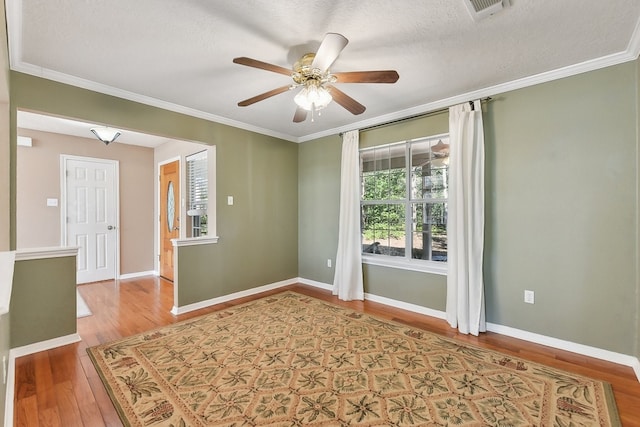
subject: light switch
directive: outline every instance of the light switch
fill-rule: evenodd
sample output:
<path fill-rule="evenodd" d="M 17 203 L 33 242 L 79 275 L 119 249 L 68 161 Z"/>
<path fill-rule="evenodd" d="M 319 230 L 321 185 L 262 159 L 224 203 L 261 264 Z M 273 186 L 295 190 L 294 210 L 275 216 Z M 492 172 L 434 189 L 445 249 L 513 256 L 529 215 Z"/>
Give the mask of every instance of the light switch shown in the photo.
<path fill-rule="evenodd" d="M 227 199 L 227 204 L 230 206 L 234 204 L 234 200 L 233 196 L 228 196 Z"/>
<path fill-rule="evenodd" d="M 57 207 L 58 205 L 58 199 L 56 198 L 47 198 L 47 206 L 52 207 Z"/>

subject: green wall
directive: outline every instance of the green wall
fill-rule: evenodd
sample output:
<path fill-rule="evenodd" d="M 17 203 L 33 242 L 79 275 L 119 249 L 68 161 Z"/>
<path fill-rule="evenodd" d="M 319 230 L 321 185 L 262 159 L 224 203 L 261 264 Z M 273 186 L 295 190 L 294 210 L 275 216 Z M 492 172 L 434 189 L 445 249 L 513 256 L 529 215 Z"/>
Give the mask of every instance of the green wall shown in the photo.
<path fill-rule="evenodd" d="M 485 272 L 488 321 L 554 337 L 627 354 L 633 354 L 635 330 L 637 181 L 636 149 L 637 103 L 636 97 L 637 63 L 633 62 L 503 94 L 489 104 L 485 122 L 487 203 Z M 529 305 L 522 302 L 524 289 L 535 290 L 536 304 Z"/>
<path fill-rule="evenodd" d="M 299 277 L 326 283 L 332 283 L 335 270 L 335 260 L 338 238 L 338 226 L 340 187 L 341 138 L 337 136 L 332 136 L 309 142 L 300 144 L 298 155 L 299 172 L 298 193 L 299 202 L 298 209 L 298 228 L 299 238 L 298 243 Z M 327 259 L 332 259 L 332 268 L 327 267 Z"/>
<path fill-rule="evenodd" d="M 178 304 L 182 306 L 229 294 L 254 287 L 297 277 L 297 227 L 298 183 L 297 144 L 271 140 L 260 142 L 238 141 L 228 150 L 217 148 L 218 196 L 217 205 L 219 244 L 178 248 Z M 234 195 L 234 204 L 229 206 L 226 201 L 226 195 Z"/>
<path fill-rule="evenodd" d="M 638 65 L 636 61 L 498 95 L 484 107 L 486 162 L 485 278 L 487 317 L 489 322 L 630 355 L 638 353 L 637 240 L 638 203 L 637 186 Z M 300 277 L 332 284 L 332 275 L 322 269 L 328 254 L 336 254 L 340 143 L 326 138 L 302 144 L 299 151 L 300 166 L 299 215 L 300 233 Z M 365 291 L 438 310 L 445 310 L 446 280 L 444 276 L 364 265 Z M 362 132 L 361 147 L 448 132 L 447 113 Z M 305 230 L 307 215 L 314 215 L 322 232 Z M 523 302 L 524 289 L 535 291 L 536 302 L 533 306 Z M 314 242 L 305 241 L 310 233 Z M 314 172 L 304 177 L 304 171 Z"/>
<path fill-rule="evenodd" d="M 14 280 L 10 308 L 10 338 L 11 348 L 18 347 L 69 335 L 76 333 L 76 257 L 61 257 L 45 259 L 16 261 L 14 269 Z"/>
<path fill-rule="evenodd" d="M 217 230 L 220 238 L 219 243 L 212 246 L 205 245 L 179 250 L 180 274 L 180 305 L 204 300 L 266 284 L 296 277 L 298 269 L 297 252 L 297 156 L 298 144 L 212 122 L 16 72 L 11 72 L 12 148 L 12 180 L 11 198 L 15 201 L 15 173 L 16 109 L 22 109 L 99 123 L 161 136 L 216 145 Z M 12 243 L 15 247 L 15 207 L 12 211 Z M 226 204 L 227 195 L 234 196 L 235 204 L 231 207 Z M 190 259 L 202 261 L 196 267 Z"/>

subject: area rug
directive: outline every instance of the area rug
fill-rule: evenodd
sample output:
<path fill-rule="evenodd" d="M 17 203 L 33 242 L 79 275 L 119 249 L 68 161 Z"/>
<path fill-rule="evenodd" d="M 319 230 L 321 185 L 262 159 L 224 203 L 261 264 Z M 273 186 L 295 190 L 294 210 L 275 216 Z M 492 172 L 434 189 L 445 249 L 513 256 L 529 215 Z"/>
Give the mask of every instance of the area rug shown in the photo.
<path fill-rule="evenodd" d="M 453 425 L 460 426 L 620 426 L 612 392 L 608 384 L 492 351 L 468 345 L 411 327 L 375 317 L 292 292 L 285 292 L 87 350 L 124 424 L 129 426 L 347 426 Z"/>

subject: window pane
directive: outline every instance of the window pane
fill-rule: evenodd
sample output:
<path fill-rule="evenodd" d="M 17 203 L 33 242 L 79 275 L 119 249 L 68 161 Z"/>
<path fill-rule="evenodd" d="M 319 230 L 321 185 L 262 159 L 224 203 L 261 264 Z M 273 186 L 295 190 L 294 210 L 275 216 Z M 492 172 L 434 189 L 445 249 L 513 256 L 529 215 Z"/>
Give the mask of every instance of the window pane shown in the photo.
<path fill-rule="evenodd" d="M 389 200 L 389 176 L 388 171 L 372 171 L 374 172 L 369 172 L 363 175 L 363 200 Z"/>
<path fill-rule="evenodd" d="M 442 139 L 416 142 L 411 145 L 411 198 L 414 200 L 420 199 L 443 198 L 447 198 L 448 167 L 449 157 L 449 147 L 447 138 Z"/>
<path fill-rule="evenodd" d="M 405 252 L 405 220 L 404 205 L 400 204 L 375 204 L 362 206 L 362 247 L 364 253 L 370 253 L 394 256 L 404 256 Z"/>
<path fill-rule="evenodd" d="M 412 258 L 447 262 L 447 236 L 446 231 L 447 203 L 412 203 Z"/>
<path fill-rule="evenodd" d="M 386 200 L 393 200 L 406 199 L 406 181 L 407 177 L 405 153 L 406 148 L 406 144 L 400 144 L 398 145 L 381 147 L 362 151 L 360 155 L 361 165 L 362 200 L 377 200 L 381 201 Z"/>
<path fill-rule="evenodd" d="M 402 199 L 406 198 L 406 171 L 404 167 L 400 169 L 394 169 L 390 170 L 389 177 L 389 193 L 388 198 L 395 200 Z"/>

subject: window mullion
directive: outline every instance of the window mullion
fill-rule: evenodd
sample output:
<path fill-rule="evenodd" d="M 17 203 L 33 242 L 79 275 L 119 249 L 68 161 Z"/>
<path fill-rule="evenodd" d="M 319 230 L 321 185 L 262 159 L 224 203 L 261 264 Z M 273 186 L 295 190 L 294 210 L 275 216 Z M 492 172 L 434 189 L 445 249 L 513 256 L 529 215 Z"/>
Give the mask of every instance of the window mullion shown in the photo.
<path fill-rule="evenodd" d="M 405 209 L 405 259 L 411 259 L 412 249 L 412 226 L 413 222 L 411 204 L 411 142 L 407 140 L 405 148 L 405 174 L 406 178 Z"/>

